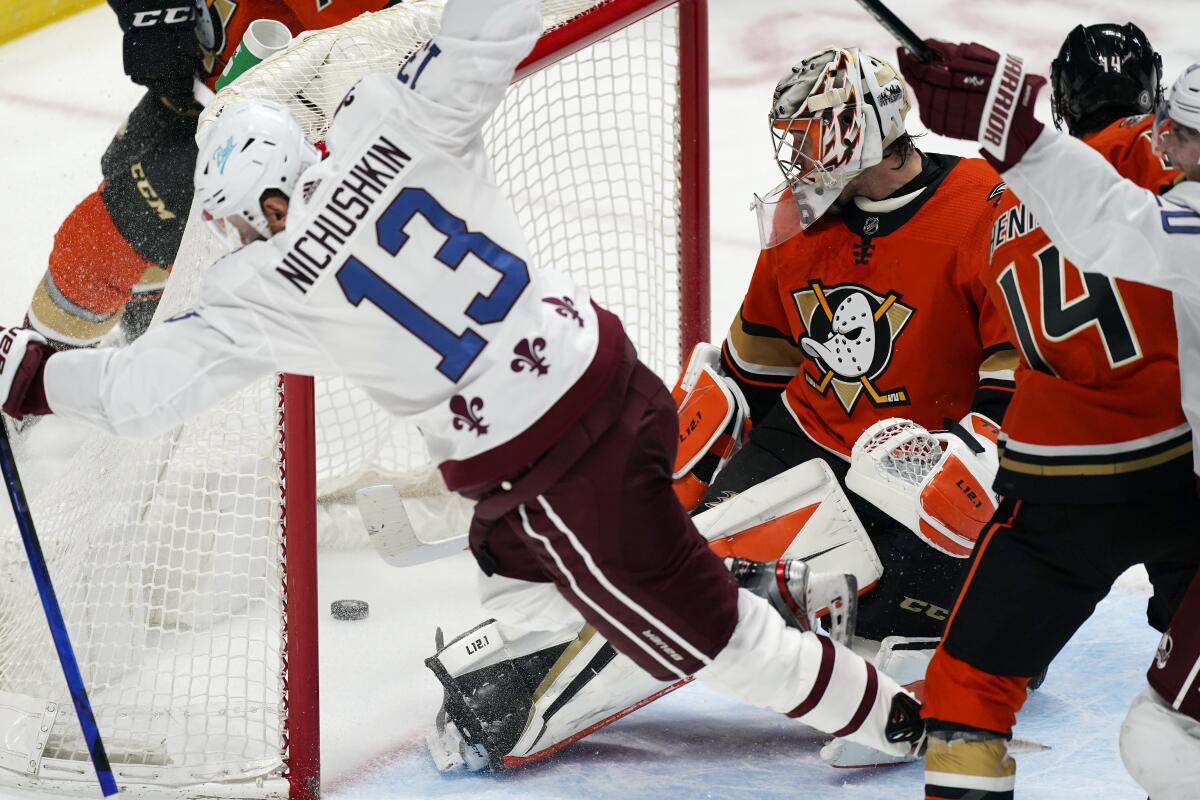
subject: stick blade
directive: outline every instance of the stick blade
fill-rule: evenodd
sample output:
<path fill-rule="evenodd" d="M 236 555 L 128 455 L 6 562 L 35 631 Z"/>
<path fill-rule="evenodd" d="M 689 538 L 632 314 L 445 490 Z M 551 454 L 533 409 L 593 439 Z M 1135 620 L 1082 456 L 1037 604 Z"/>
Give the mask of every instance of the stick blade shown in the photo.
<path fill-rule="evenodd" d="M 368 532 L 370 542 L 380 556 L 392 566 L 403 567 L 415 566 L 450 556 L 462 551 L 467 545 L 467 536 L 455 536 L 435 541 L 425 541 L 419 537 L 412 523 L 402 497 L 393 485 L 385 484 L 360 489 L 356 493 L 356 503 Z"/>

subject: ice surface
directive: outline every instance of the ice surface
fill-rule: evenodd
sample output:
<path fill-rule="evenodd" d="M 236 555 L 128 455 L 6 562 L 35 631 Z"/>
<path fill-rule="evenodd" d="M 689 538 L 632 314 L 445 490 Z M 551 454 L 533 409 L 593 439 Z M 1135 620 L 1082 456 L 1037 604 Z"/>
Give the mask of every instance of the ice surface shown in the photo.
<path fill-rule="evenodd" d="M 834 771 L 817 761 L 823 739 L 776 715 L 745 708 L 696 685 L 667 697 L 580 744 L 555 761 L 505 775 L 437 775 L 419 739 L 438 705 L 439 689 L 420 663 L 430 653 L 435 624 L 453 634 L 482 618 L 473 598 L 473 563 L 465 556 L 411 570 L 390 569 L 370 553 L 350 551 L 323 555 L 319 593 L 322 607 L 343 596 L 369 600 L 371 616 L 361 623 L 324 620 L 321 632 L 324 795 L 331 800 L 452 797 L 633 798 L 896 798 L 921 796 L 921 770 L 914 765 L 871 771 Z M 103 6 L 0 48 L 0 149 L 6 181 L 0 196 L 0 240 L 6 247 L 0 296 L 0 322 L 19 321 L 42 271 L 60 219 L 100 180 L 98 161 L 114 130 L 142 93 L 121 72 L 119 33 L 108 8 Z M 765 126 L 766 110 L 774 82 L 807 52 L 829 43 L 855 44 L 888 56 L 894 44 L 856 5 L 803 3 L 792 0 L 710 0 L 711 43 L 713 336 L 733 317 L 758 250 L 750 199 L 778 183 Z M 1158 636 L 1144 625 L 1144 575 L 1129 575 L 1055 662 L 1045 687 L 1031 699 L 1020 721 L 1019 734 L 1051 745 L 1052 751 L 1020 757 L 1020 797 L 1027 799 L 1131 800 L 1144 797 L 1124 773 L 1115 750 L 1119 721 L 1140 684 Z M 1077 0 L 989 4 L 948 0 L 893 0 L 892 7 L 922 35 L 974 39 L 1026 54 L 1033 64 L 1048 65 L 1067 29 L 1079 22 L 1135 20 L 1163 54 L 1167 81 L 1195 57 L 1194 26 L 1180 17 L 1198 12 L 1186 3 L 1152 0 L 1119 10 L 1120 19 L 1101 18 L 1094 3 Z M 47 454 L 25 463 L 31 492 L 53 459 Z M 43 435 L 59 455 L 71 445 L 71 431 L 50 427 Z M 963 154 L 970 148 L 929 136 L 919 146 Z M 0 501 L 0 522 L 9 513 Z"/>

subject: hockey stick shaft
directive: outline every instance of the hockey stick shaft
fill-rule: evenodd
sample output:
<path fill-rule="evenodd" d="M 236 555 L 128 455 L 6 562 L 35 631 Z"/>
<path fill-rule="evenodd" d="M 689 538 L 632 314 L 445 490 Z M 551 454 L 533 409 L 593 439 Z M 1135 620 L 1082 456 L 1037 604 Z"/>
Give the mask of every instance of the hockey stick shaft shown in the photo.
<path fill-rule="evenodd" d="M 88 697 L 60 607 L 52 584 L 45 558 L 36 533 L 21 482 L 5 422 L 0 417 L 0 467 L 40 599 L 42 604 L 72 701 L 104 796 L 116 794 L 118 790 Z"/>
<path fill-rule="evenodd" d="M 882 27 L 890 33 L 908 50 L 920 61 L 926 63 L 942 58 L 937 52 L 925 45 L 921 38 L 897 16 L 880 0 L 855 0 L 858 4 L 878 21 Z"/>

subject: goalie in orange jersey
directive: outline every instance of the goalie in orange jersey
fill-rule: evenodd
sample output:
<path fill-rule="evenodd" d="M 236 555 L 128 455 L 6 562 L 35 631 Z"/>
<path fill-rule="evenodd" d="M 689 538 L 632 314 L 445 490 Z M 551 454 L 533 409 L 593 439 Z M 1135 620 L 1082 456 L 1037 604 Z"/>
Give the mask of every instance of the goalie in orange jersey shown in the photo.
<path fill-rule="evenodd" d="M 170 4 L 152 0 L 108 0 L 124 33 L 123 56 L 125 71 L 135 83 L 148 87 L 146 94 L 119 129 L 101 160 L 103 182 L 66 217 L 56 234 L 46 274 L 36 287 L 26 322 L 58 349 L 93 346 L 121 324 L 128 339 L 137 338 L 151 321 L 178 250 L 192 203 L 192 177 L 197 151 L 194 139 L 200 108 L 193 96 L 197 77 L 211 89 L 252 21 L 265 17 L 284 23 L 292 33 L 338 25 L 365 11 L 374 11 L 391 4 L 386 0 L 338 0 L 319 4 L 308 0 L 176 0 Z"/>
<path fill-rule="evenodd" d="M 884 567 L 881 579 L 860 601 L 856 633 L 866 639 L 939 636 L 975 537 L 996 500 L 990 494 L 995 438 L 1011 392 L 1017 354 L 979 276 L 986 259 L 989 224 L 1000 196 L 1000 178 L 985 162 L 919 151 L 904 126 L 909 104 L 906 87 L 890 64 L 856 50 L 826 50 L 803 60 L 777 87 L 770 122 L 784 183 L 759 206 L 763 248 L 737 319 L 729 330 L 721 352 L 721 369 L 745 396 L 753 426 L 746 444 L 716 476 L 699 506 L 711 509 L 796 465 L 822 460 L 841 482 Z M 894 454 L 924 449 L 927 473 L 918 481 L 889 468 Z M 949 435 L 931 436 L 919 430 L 951 429 Z M 958 508 L 956 492 L 968 503 Z"/>
<path fill-rule="evenodd" d="M 908 91 L 891 65 L 855 49 L 829 49 L 805 58 L 778 84 L 769 118 L 786 184 L 761 205 L 765 245 L 741 311 L 722 350 L 701 344 L 673 393 L 680 408 L 680 449 L 675 464 L 676 492 L 689 507 L 705 495 L 693 520 L 714 551 L 727 557 L 742 585 L 770 596 L 782 614 L 808 621 L 827 612 L 832 633 L 877 656 L 876 666 L 902 683 L 920 678 L 942 628 L 976 536 L 996 506 L 990 488 L 996 465 L 995 440 L 1010 392 L 1017 356 L 980 279 L 995 205 L 1001 197 L 999 176 L 981 160 L 920 153 L 904 128 Z M 551 754 L 679 685 L 650 679 L 588 627 L 566 620 L 528 594 L 491 579 L 483 584 L 484 605 L 498 617 L 447 642 L 427 662 L 446 688 L 446 702 L 430 744 L 439 766 L 519 765 Z M 803 581 L 743 572 L 744 560 L 767 562 L 801 558 L 808 568 Z M 841 741 L 829 755 L 837 765 L 881 763 L 890 757 Z M 547 625 L 534 631 L 508 624 L 518 611 Z M 471 644 L 484 634 L 499 646 L 482 653 Z M 847 484 L 870 499 L 843 491 Z M 747 416 L 754 425 L 744 443 Z"/>

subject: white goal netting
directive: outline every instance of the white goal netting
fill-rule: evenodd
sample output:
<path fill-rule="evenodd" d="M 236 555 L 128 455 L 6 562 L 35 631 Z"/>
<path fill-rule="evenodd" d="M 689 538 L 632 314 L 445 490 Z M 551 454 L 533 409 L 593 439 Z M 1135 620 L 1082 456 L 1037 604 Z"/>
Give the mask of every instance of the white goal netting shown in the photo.
<path fill-rule="evenodd" d="M 158 441 L 142 442 L 89 434 L 73 455 L 30 489 L 34 516 L 102 733 L 120 785 L 131 793 L 225 796 L 287 795 L 289 696 L 284 648 L 288 637 L 282 455 L 278 382 L 272 379 L 249 389 Z M 623 320 L 643 359 L 666 377 L 679 367 L 679 9 L 672 4 L 518 82 L 489 127 L 487 138 L 501 186 L 513 201 L 539 264 L 572 273 Z M 18 537 L 10 530 L 0 541 L 0 738 L 0 784 L 93 793 L 93 775 Z M 437 28 L 442 3 L 412 0 L 332 30 L 305 35 L 297 45 L 255 69 L 218 96 L 212 111 L 250 96 L 271 97 L 292 107 L 313 138 L 321 138 L 329 115 L 356 77 L 373 69 L 393 69 Z M 346 499 L 355 487 L 384 479 L 437 489 L 418 436 L 339 380 L 317 380 L 317 492 L 328 502 Z M 194 213 L 156 322 L 191 306 L 203 270 L 219 251 Z M 548 31 L 609 0 L 546 0 L 543 5 Z"/>

